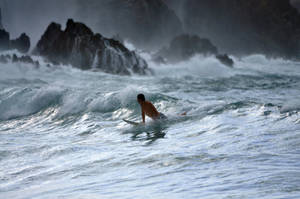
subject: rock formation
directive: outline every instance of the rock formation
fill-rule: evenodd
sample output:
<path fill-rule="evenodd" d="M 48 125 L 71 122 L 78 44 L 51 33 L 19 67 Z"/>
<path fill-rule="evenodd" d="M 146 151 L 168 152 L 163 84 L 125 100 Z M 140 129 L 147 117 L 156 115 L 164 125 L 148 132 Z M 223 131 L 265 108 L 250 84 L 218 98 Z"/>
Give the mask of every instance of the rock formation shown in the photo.
<path fill-rule="evenodd" d="M 65 30 L 61 30 L 61 25 L 55 23 L 51 23 L 39 41 L 33 53 L 44 57 L 52 63 L 57 63 L 68 64 L 81 69 L 99 69 L 105 72 L 115 74 L 128 75 L 132 73 L 142 74 L 144 75 L 150 71 L 145 60 L 138 56 L 134 51 L 130 51 L 122 44 L 118 41 L 112 39 L 108 39 L 99 34 L 94 34 L 91 29 L 84 24 L 75 22 L 71 19 L 69 19 Z"/>
<path fill-rule="evenodd" d="M 176 37 L 171 41 L 169 47 L 165 47 L 158 52 L 158 56 L 159 55 L 165 58 L 170 62 L 178 62 L 184 60 L 186 60 L 197 54 L 210 55 L 218 54 L 217 53 L 217 48 L 207 39 L 202 39 L 195 35 L 191 35 L 185 34 Z"/>
<path fill-rule="evenodd" d="M 158 63 L 163 63 L 167 61 L 167 62 L 174 63 L 187 60 L 196 55 L 199 54 L 206 56 L 211 55 L 215 55 L 218 60 L 225 65 L 232 67 L 234 63 L 233 64 L 233 60 L 228 57 L 228 55 L 220 55 L 219 56 L 217 47 L 213 45 L 210 41 L 211 40 L 200 38 L 199 36 L 195 35 L 184 34 L 179 36 L 178 36 L 173 39 L 168 47 L 163 48 L 155 55 L 153 60 L 157 62 Z"/>
<path fill-rule="evenodd" d="M 9 33 L 4 30 L 5 29 L 0 29 L 0 51 L 10 50 L 8 49 L 10 49 L 10 37 Z"/>
<path fill-rule="evenodd" d="M 18 38 L 14 40 L 10 40 L 10 34 L 4 28 L 2 24 L 2 18 L 1 7 L 0 10 L 0 51 L 4 51 L 13 49 L 17 49 L 19 52 L 23 53 L 27 53 L 30 47 L 30 38 L 24 33 Z"/>
<path fill-rule="evenodd" d="M 0 55 L 0 63 L 6 64 L 9 63 L 24 63 L 32 65 L 38 68 L 40 65 L 38 61 L 34 61 L 29 55 L 25 55 L 21 56 L 20 57 L 15 54 L 12 55 L 14 56 L 8 55 Z"/>
<path fill-rule="evenodd" d="M 20 37 L 14 40 L 11 40 L 10 43 L 10 49 L 16 49 L 20 52 L 23 53 L 27 53 L 30 47 L 30 38 L 24 33 L 22 33 Z"/>
<path fill-rule="evenodd" d="M 234 61 L 226 54 L 219 54 L 215 56 L 217 57 L 216 58 L 223 64 L 227 66 L 232 67 L 234 66 Z"/>

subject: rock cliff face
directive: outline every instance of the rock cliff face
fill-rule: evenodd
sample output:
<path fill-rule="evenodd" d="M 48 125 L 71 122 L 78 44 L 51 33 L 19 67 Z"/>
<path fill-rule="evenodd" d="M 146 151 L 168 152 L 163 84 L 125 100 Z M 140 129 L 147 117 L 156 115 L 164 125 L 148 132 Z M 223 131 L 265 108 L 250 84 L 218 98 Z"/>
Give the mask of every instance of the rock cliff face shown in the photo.
<path fill-rule="evenodd" d="M 110 36 L 119 34 L 123 38 L 128 40 L 139 48 L 150 49 L 167 43 L 176 36 L 183 33 L 182 25 L 181 22 L 174 12 L 161 0 L 100 0 L 102 1 L 94 0 L 86 0 L 84 1 L 78 0 L 78 16 L 82 19 L 88 20 L 97 27 L 97 30 L 105 35 L 110 35 Z M 84 14 L 88 12 L 88 16 Z"/>
<path fill-rule="evenodd" d="M 0 51 L 10 50 L 12 49 L 16 49 L 20 52 L 23 53 L 27 53 L 30 47 L 30 38 L 24 33 L 22 33 L 20 37 L 14 40 L 10 40 L 10 34 L 4 28 L 2 24 L 2 18 L 1 7 L 0 9 Z"/>
<path fill-rule="evenodd" d="M 5 29 L 0 29 L 0 51 L 9 50 L 10 46 L 10 37 L 9 33 L 4 30 Z"/>
<path fill-rule="evenodd" d="M 143 74 L 147 74 L 149 71 L 146 61 L 141 58 L 134 52 L 129 50 L 121 43 L 115 40 L 105 38 L 99 34 L 95 34 L 85 24 L 75 22 L 71 19 L 69 19 L 65 31 L 61 30 L 61 26 L 55 23 L 51 23 L 35 48 L 33 53 L 47 58 L 50 62 L 55 63 L 70 64 L 75 67 L 82 69 L 100 69 L 105 72 L 115 74 L 128 75 L 132 73 Z"/>
<path fill-rule="evenodd" d="M 238 55 L 246 55 L 256 53 L 261 53 L 270 56 L 278 56 L 288 58 L 299 58 L 300 44 L 299 46 L 300 28 L 300 16 L 296 9 L 291 5 L 289 0 L 200 0 L 188 0 L 182 1 L 174 0 L 164 0 L 165 3 L 175 8 L 182 20 L 186 31 L 192 34 L 197 34 L 203 37 L 208 38 L 216 44 L 220 51 Z M 179 9 L 177 4 L 181 4 Z"/>
<path fill-rule="evenodd" d="M 218 50 L 217 47 L 212 44 L 210 40 L 202 38 L 196 35 L 183 34 L 174 38 L 170 43 L 171 44 L 167 47 L 162 48 L 154 57 L 154 61 L 158 63 L 163 63 L 167 62 L 174 63 L 187 60 L 196 55 L 199 54 L 206 56 L 213 55 L 222 63 L 225 65 L 232 67 L 234 64 L 233 60 L 229 58 L 227 54 L 223 55 L 218 54 Z"/>
<path fill-rule="evenodd" d="M 20 52 L 23 53 L 27 53 L 30 47 L 30 38 L 24 33 L 22 33 L 20 37 L 14 40 L 11 40 L 10 43 L 10 48 L 12 49 L 16 49 Z"/>
<path fill-rule="evenodd" d="M 210 55 L 218 54 L 217 53 L 218 51 L 216 47 L 207 39 L 202 39 L 195 35 L 191 35 L 186 34 L 175 37 L 172 41 L 171 41 L 169 46 L 162 49 L 158 52 L 158 55 L 163 57 L 167 59 L 167 61 L 173 63 L 181 61 L 186 60 L 197 54 Z"/>
<path fill-rule="evenodd" d="M 2 29 L 0 29 L 0 51 L 3 51 L 16 49 L 20 52 L 23 53 L 27 53 L 30 47 L 30 38 L 24 33 L 18 38 L 14 40 L 10 40 L 10 35 L 6 30 Z"/>

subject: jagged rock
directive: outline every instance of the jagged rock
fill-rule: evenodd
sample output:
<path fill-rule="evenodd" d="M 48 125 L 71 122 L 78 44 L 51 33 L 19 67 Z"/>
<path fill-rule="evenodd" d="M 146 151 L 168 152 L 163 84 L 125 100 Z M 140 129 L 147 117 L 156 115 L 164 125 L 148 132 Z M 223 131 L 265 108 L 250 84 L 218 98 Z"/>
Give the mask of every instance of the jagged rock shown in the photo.
<path fill-rule="evenodd" d="M 16 49 L 20 52 L 23 53 L 27 53 L 30 47 L 30 38 L 24 33 L 22 33 L 20 37 L 14 40 L 11 40 L 10 44 L 10 48 L 12 49 Z"/>
<path fill-rule="evenodd" d="M 218 54 L 220 55 L 216 55 L 216 57 L 220 62 L 229 67 L 233 67 L 234 65 L 234 61 L 226 54 Z"/>
<path fill-rule="evenodd" d="M 124 45 L 124 39 L 118 34 L 115 35 L 111 38 L 113 39 L 120 42 L 120 43 Z"/>
<path fill-rule="evenodd" d="M 16 54 L 13 54 L 12 59 L 12 61 L 13 63 L 18 62 L 18 58 Z"/>
<path fill-rule="evenodd" d="M 24 56 L 19 57 L 15 54 L 14 53 L 12 57 L 8 56 L 10 55 L 5 55 L 0 56 L 0 59 L 2 59 L 2 56 L 4 56 L 4 58 L 6 58 L 7 63 L 9 59 L 12 63 L 16 63 L 18 62 L 34 65 L 35 67 L 39 67 L 40 65 L 38 61 L 34 61 L 31 57 L 27 55 L 22 55 Z"/>
<path fill-rule="evenodd" d="M 100 69 L 105 72 L 115 74 L 129 75 L 131 72 L 141 74 L 146 74 L 149 70 L 146 62 L 133 51 L 129 51 L 125 46 L 118 41 L 112 39 L 108 39 L 99 34 L 94 34 L 91 29 L 84 24 L 75 22 L 71 19 L 69 19 L 65 31 L 61 30 L 61 25 L 54 23 L 50 24 L 37 45 L 33 53 L 39 55 L 43 56 L 53 63 L 71 64 L 75 67 L 83 69 Z"/>
<path fill-rule="evenodd" d="M 165 47 L 159 51 L 156 55 L 156 58 L 160 56 L 164 58 L 169 62 L 178 62 L 186 60 L 197 54 L 208 55 L 214 55 L 218 53 L 218 51 L 216 47 L 207 39 L 203 39 L 199 37 L 196 35 L 191 35 L 186 34 L 175 37 L 172 41 L 169 46 L 170 47 Z"/>
<path fill-rule="evenodd" d="M 0 51 L 3 51 L 16 49 L 20 52 L 23 53 L 27 53 L 30 47 L 30 39 L 25 33 L 21 34 L 21 36 L 15 40 L 10 40 L 10 35 L 6 30 L 2 29 L 0 29 Z"/>
<path fill-rule="evenodd" d="M 4 30 L 5 29 L 0 29 L 0 51 L 8 50 L 10 47 L 10 37 L 9 33 Z"/>
<path fill-rule="evenodd" d="M 4 51 L 13 49 L 17 49 L 19 52 L 23 53 L 27 53 L 30 47 L 30 38 L 24 33 L 22 33 L 20 37 L 14 40 L 10 40 L 10 35 L 4 28 L 2 24 L 2 16 L 1 7 L 0 9 L 0 51 Z"/>
<path fill-rule="evenodd" d="M 234 63 L 234 61 L 226 54 L 218 54 L 218 50 L 216 46 L 213 45 L 210 41 L 211 40 L 200 38 L 199 36 L 195 35 L 184 34 L 176 37 L 172 40 L 169 46 L 170 47 L 165 47 L 163 48 L 157 53 L 153 56 L 152 60 L 157 63 L 160 64 L 164 64 L 168 62 L 174 63 L 187 60 L 196 55 L 199 54 L 206 56 L 213 55 L 223 64 L 230 67 L 233 67 Z"/>

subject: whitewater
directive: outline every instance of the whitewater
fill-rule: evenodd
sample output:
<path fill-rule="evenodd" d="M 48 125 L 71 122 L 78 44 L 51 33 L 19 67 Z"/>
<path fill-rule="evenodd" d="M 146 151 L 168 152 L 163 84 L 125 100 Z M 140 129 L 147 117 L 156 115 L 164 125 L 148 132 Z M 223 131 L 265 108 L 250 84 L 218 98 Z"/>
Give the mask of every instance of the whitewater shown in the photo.
<path fill-rule="evenodd" d="M 174 65 L 158 65 L 152 62 L 144 55 L 155 74 L 147 76 L 122 76 L 106 74 L 99 71 L 83 71 L 67 66 L 48 66 L 38 57 L 33 57 L 41 63 L 39 69 L 23 63 L 0 64 L 0 198 L 29 199 L 78 198 L 156 198 L 226 199 L 257 198 L 276 199 L 282 198 L 295 199 L 300 197 L 300 100 L 300 63 L 278 59 L 268 59 L 261 55 L 254 55 L 242 58 L 234 58 L 235 68 L 229 68 L 218 62 L 215 58 L 196 56 L 187 61 Z M 167 121 L 154 122 L 147 118 L 146 125 L 132 126 L 121 120 L 141 121 L 140 109 L 135 96 L 142 92 L 159 110 L 169 117 Z M 182 112 L 187 112 L 187 116 L 179 116 Z"/>

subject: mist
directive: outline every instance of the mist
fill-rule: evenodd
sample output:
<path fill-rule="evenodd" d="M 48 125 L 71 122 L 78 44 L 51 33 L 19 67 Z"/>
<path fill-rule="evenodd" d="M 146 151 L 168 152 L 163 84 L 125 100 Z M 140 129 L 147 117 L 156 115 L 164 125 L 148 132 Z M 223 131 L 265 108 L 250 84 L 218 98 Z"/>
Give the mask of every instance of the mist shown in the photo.
<path fill-rule="evenodd" d="M 282 56 L 288 58 L 298 57 L 300 24 L 300 16 L 297 10 L 291 6 L 299 6 L 299 0 L 288 1 L 284 0 L 268 1 L 264 4 L 257 0 L 243 1 L 203 0 L 199 1 L 194 0 L 98 0 L 50 0 L 0 0 L 3 16 L 3 26 L 11 34 L 11 38 L 18 37 L 23 31 L 30 36 L 32 43 L 31 48 L 33 48 L 51 21 L 57 22 L 64 26 L 68 18 L 72 18 L 76 21 L 83 22 L 94 31 L 110 38 L 116 36 L 133 44 L 139 49 L 158 50 L 168 45 L 173 38 L 184 33 L 195 35 L 208 39 L 217 46 L 220 52 L 232 54 L 240 56 L 259 53 L 271 56 Z"/>
<path fill-rule="evenodd" d="M 4 28 L 11 34 L 11 38 L 15 38 L 19 36 L 23 31 L 30 36 L 32 42 L 32 46 L 36 46 L 35 45 L 49 24 L 50 22 L 54 21 L 65 25 L 67 19 L 71 17 L 76 18 L 74 14 L 76 9 L 76 5 L 74 0 L 66 0 L 62 1 L 58 0 L 25 0 L 0 0 L 0 6 L 2 10 L 2 21 Z"/>
<path fill-rule="evenodd" d="M 3 23 L 5 28 L 10 32 L 12 37 L 16 37 L 22 32 L 26 32 L 31 38 L 34 46 L 51 21 L 64 25 L 69 17 L 81 22 L 91 27 L 94 32 L 98 32 L 107 37 L 112 37 L 116 35 L 133 43 L 140 48 L 152 48 L 166 43 L 175 36 L 183 32 L 182 25 L 175 12 L 160 0 L 125 1 L 113 0 L 101 0 L 103 1 L 89 0 L 84 1 L 76 0 L 66 0 L 62 1 L 56 0 L 51 1 L 45 0 L 30 0 L 26 1 L 16 0 L 1 0 L 1 7 L 3 11 Z"/>

